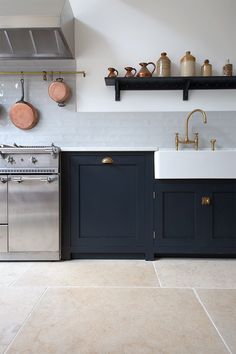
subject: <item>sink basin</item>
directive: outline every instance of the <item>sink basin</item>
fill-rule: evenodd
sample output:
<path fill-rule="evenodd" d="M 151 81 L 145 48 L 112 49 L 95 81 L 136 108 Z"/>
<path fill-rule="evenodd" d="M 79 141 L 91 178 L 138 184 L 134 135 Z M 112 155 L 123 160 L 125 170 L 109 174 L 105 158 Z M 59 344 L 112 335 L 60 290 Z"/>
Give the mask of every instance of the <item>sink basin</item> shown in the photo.
<path fill-rule="evenodd" d="M 154 163 L 155 169 L 155 178 L 158 179 L 232 179 L 236 178 L 236 149 L 220 149 L 213 151 L 209 149 L 195 150 L 182 150 L 178 151 L 171 149 L 167 150 L 163 150 L 155 151 Z"/>

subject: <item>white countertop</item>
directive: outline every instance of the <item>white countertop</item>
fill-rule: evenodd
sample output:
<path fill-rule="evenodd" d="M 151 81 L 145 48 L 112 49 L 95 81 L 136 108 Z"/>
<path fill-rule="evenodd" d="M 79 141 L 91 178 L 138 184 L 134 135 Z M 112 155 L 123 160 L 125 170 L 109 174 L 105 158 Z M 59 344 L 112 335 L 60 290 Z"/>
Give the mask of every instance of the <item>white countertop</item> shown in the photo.
<path fill-rule="evenodd" d="M 152 151 L 158 151 L 158 148 L 156 147 L 114 147 L 91 147 L 93 146 L 86 147 L 82 147 L 76 146 L 78 147 L 60 147 L 61 151 L 68 152 L 78 151 L 85 152 L 91 152 L 95 151 L 98 152 L 109 151 L 120 152 L 118 151 L 127 152 L 133 152 Z"/>

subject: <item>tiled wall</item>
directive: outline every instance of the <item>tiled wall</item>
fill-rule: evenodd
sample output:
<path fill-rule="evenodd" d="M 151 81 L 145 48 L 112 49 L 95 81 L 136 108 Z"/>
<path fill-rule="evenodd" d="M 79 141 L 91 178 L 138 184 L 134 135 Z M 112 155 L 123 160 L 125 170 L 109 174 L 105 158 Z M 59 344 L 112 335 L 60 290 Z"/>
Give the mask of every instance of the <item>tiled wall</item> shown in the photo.
<path fill-rule="evenodd" d="M 61 108 L 48 97 L 47 90 L 50 81 L 44 82 L 41 77 L 25 77 L 26 85 L 26 99 L 36 107 L 41 115 L 38 125 L 30 131 L 24 131 L 16 128 L 10 121 L 8 117 L 8 112 L 12 104 L 21 98 L 19 81 L 20 77 L 0 77 L 0 143 L 11 144 L 15 142 L 19 144 L 48 144 L 52 142 L 60 146 L 147 146 L 174 147 L 174 132 L 184 133 L 184 123 L 187 112 L 125 113 L 76 113 L 76 99 L 73 95 L 67 107 Z M 215 137 L 219 147 L 236 147 L 236 112 L 208 112 L 208 124 L 204 126 L 200 115 L 196 115 L 190 123 L 190 131 L 198 131 L 200 135 L 200 146 L 209 147 L 211 138 Z M 43 61 L 37 62 L 30 61 L 18 63 L 14 62 L 1 63 L 0 71 L 15 70 L 75 70 L 75 65 L 74 61 L 47 62 Z M 67 76 L 66 81 L 75 93 L 76 78 L 72 76 Z"/>

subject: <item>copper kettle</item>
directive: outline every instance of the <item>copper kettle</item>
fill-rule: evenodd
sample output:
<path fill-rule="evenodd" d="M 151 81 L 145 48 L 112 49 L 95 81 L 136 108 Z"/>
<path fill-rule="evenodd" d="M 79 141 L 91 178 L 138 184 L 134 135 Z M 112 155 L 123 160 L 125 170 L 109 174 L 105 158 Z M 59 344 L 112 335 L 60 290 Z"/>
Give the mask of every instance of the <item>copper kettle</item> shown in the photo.
<path fill-rule="evenodd" d="M 138 72 L 137 77 L 152 77 L 152 75 L 154 72 L 156 68 L 156 65 L 152 62 L 147 62 L 149 63 L 142 62 L 144 63 L 139 63 L 139 64 L 141 67 L 140 71 Z M 153 65 L 153 71 L 149 71 L 147 67 L 149 65 Z"/>

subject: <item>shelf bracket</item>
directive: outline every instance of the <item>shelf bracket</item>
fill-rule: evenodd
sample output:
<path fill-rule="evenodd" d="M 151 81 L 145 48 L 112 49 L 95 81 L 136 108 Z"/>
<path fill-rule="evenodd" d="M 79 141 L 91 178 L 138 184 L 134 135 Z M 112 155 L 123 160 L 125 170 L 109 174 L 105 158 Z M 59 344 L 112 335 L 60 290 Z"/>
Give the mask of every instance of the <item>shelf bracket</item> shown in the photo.
<path fill-rule="evenodd" d="M 183 100 L 186 101 L 188 100 L 189 96 L 189 92 L 190 82 L 191 84 L 190 80 L 187 80 L 185 84 L 185 86 L 183 90 Z"/>
<path fill-rule="evenodd" d="M 115 80 L 115 101 L 120 101 L 120 85 L 119 80 Z"/>

